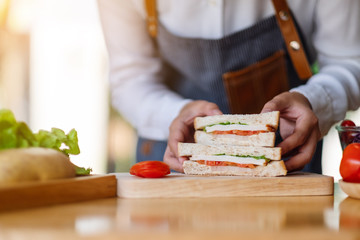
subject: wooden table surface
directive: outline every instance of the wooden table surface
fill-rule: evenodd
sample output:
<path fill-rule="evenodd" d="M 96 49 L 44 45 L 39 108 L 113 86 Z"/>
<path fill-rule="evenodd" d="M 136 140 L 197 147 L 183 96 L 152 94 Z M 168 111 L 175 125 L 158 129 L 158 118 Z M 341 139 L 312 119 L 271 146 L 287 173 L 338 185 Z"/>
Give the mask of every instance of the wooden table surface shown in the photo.
<path fill-rule="evenodd" d="M 335 183 L 335 196 L 270 197 L 195 198 L 159 199 L 131 199 L 111 198 L 22 210 L 2 212 L 0 214 L 0 239 L 34 239 L 38 240 L 65 239 L 173 239 L 285 239 L 342 239 L 360 239 L 360 201 L 347 197 Z"/>

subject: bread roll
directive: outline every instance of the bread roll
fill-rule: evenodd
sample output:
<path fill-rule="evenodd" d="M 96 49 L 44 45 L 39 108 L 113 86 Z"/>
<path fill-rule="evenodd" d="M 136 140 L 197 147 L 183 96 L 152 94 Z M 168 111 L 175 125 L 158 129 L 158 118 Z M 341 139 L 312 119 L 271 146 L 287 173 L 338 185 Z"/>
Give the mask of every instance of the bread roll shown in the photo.
<path fill-rule="evenodd" d="M 39 148 L 34 147 L 30 148 L 0 150 L 0 185 L 5 184 L 28 181 L 42 181 L 52 179 L 57 179 L 74 177 L 76 176 L 75 167 L 70 161 L 69 157 L 62 153 L 56 150 L 44 148 Z"/>

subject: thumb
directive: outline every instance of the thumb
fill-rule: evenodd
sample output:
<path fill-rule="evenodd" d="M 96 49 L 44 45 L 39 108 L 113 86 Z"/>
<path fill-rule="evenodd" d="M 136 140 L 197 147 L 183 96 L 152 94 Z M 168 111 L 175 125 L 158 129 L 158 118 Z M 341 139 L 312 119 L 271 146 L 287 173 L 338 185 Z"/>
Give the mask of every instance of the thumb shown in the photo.
<path fill-rule="evenodd" d="M 209 111 L 208 114 L 209 116 L 216 115 L 220 115 L 223 113 L 218 109 L 213 109 Z"/>
<path fill-rule="evenodd" d="M 201 105 L 202 110 L 204 114 L 208 116 L 217 115 L 221 115 L 222 113 L 222 111 L 220 110 L 218 105 L 214 103 L 210 102 L 205 102 L 205 104 Z"/>
<path fill-rule="evenodd" d="M 261 111 L 261 113 L 264 113 L 274 111 L 280 111 L 286 108 L 287 104 L 283 97 L 276 97 L 266 103 Z"/>
<path fill-rule="evenodd" d="M 261 113 L 264 113 L 273 111 L 278 110 L 276 106 L 277 105 L 272 102 L 274 100 L 271 100 L 264 105 L 262 111 L 261 109 Z"/>

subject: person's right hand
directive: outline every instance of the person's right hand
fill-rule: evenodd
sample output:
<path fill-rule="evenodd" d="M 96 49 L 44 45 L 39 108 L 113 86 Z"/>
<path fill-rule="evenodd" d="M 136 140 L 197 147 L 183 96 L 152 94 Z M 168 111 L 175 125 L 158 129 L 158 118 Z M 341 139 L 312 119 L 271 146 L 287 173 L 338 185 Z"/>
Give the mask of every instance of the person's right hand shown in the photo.
<path fill-rule="evenodd" d="M 178 156 L 178 142 L 194 142 L 194 118 L 199 117 L 222 114 L 218 106 L 214 103 L 209 102 L 201 100 L 198 100 L 191 102 L 184 106 L 177 117 L 173 121 L 170 126 L 169 133 L 168 144 L 164 156 L 164 162 L 168 164 L 170 167 L 172 169 L 179 172 L 183 172 L 183 167 L 182 165 L 185 159 Z"/>
<path fill-rule="evenodd" d="M 276 147 L 281 147 L 282 156 L 290 157 L 285 163 L 286 167 L 288 171 L 297 171 L 303 169 L 306 164 L 310 162 L 315 152 L 317 144 L 321 137 L 318 121 L 318 119 L 312 110 L 311 105 L 307 98 L 299 92 L 285 92 L 278 95 L 264 105 L 262 112 L 276 111 L 280 111 L 280 122 L 279 127 L 281 136 L 284 140 Z"/>

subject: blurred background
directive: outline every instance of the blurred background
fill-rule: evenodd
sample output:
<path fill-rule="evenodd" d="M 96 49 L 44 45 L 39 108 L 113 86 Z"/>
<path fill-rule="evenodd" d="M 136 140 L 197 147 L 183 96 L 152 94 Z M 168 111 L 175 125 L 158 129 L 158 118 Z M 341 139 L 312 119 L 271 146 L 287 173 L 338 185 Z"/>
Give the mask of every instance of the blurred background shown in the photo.
<path fill-rule="evenodd" d="M 0 0 L 0 107 L 11 109 L 19 120 L 27 122 L 33 131 L 41 129 L 49 130 L 53 127 L 62 128 L 67 134 L 73 127 L 78 131 L 79 143 L 81 151 L 80 155 L 72 157 L 72 161 L 80 166 L 93 168 L 93 173 L 103 173 L 127 171 L 134 162 L 136 138 L 135 132 L 127 122 L 122 119 L 121 115 L 112 109 L 109 102 L 107 55 L 97 11 L 96 0 Z M 334 126 L 325 138 L 323 149 L 323 170 L 326 175 L 334 176 L 336 181 L 340 178 L 339 167 L 342 153 L 337 133 Z M 348 113 L 347 117 L 360 125 L 360 111 Z"/>
<path fill-rule="evenodd" d="M 79 166 L 92 167 L 94 173 L 102 173 L 128 170 L 134 158 L 135 134 L 132 128 L 109 105 L 107 74 L 107 55 L 97 11 L 97 5 L 95 0 L 0 0 L 0 107 L 11 109 L 18 120 L 27 122 L 33 131 L 41 129 L 49 130 L 53 127 L 61 128 L 67 133 L 73 128 L 77 129 L 81 154 L 77 156 L 72 156 L 71 160 Z"/>

